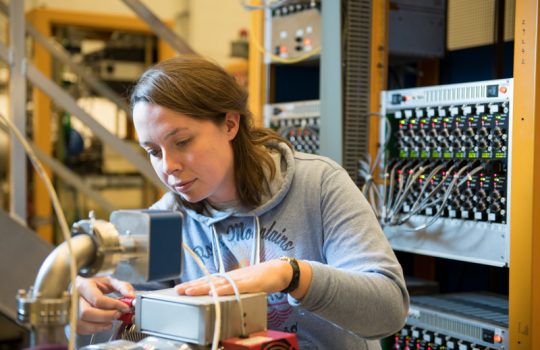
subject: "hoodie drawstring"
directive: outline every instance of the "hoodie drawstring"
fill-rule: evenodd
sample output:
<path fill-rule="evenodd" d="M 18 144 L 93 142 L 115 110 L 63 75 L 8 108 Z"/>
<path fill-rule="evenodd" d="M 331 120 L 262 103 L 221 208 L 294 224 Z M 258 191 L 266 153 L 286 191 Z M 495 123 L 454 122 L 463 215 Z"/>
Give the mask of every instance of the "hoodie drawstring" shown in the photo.
<path fill-rule="evenodd" d="M 222 254 L 218 235 L 214 224 L 212 224 L 212 248 L 213 254 L 214 264 L 218 271 L 218 273 L 225 273 L 225 269 Z"/>
<path fill-rule="evenodd" d="M 217 269 L 218 273 L 222 274 L 226 272 L 223 259 L 219 238 L 214 224 L 211 225 L 212 231 L 212 246 L 214 265 Z M 260 231 L 260 222 L 258 217 L 254 215 L 254 239 L 252 247 L 252 252 L 250 261 L 250 265 L 254 265 L 259 264 L 261 260 L 260 255 L 261 244 Z"/>
<path fill-rule="evenodd" d="M 260 248 L 261 250 L 260 243 L 261 245 L 260 236 L 260 224 L 258 216 L 254 216 L 254 229 L 255 227 L 254 236 L 253 249 L 250 261 L 250 265 L 254 265 L 259 264 L 261 260 L 260 257 Z"/>

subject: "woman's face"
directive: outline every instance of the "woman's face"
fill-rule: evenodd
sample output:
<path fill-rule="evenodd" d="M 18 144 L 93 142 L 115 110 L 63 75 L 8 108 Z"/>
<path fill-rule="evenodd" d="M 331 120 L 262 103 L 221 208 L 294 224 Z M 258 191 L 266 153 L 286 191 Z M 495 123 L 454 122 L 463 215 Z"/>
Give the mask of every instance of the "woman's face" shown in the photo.
<path fill-rule="evenodd" d="M 140 144 L 149 155 L 153 167 L 160 179 L 171 190 L 179 194 L 187 201 L 194 203 L 206 199 L 213 203 L 220 203 L 234 200 L 238 197 L 234 180 L 233 153 L 231 142 L 238 132 L 239 118 L 238 114 L 228 113 L 223 124 L 219 126 L 208 120 L 198 120 L 157 105 L 138 101 L 133 108 L 133 117 Z"/>

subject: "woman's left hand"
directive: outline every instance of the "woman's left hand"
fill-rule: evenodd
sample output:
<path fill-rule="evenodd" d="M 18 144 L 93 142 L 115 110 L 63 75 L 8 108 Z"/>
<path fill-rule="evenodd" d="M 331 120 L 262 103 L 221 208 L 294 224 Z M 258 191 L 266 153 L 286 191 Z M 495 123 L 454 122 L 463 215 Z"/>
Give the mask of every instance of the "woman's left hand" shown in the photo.
<path fill-rule="evenodd" d="M 292 278 L 293 273 L 292 268 L 287 261 L 279 260 L 271 260 L 259 264 L 238 269 L 227 272 L 227 275 L 235 282 L 240 293 L 264 292 L 269 293 L 279 292 L 288 286 Z M 179 284 L 175 287 L 178 293 L 182 295 L 209 295 L 211 291 L 207 278 L 204 277 L 199 279 Z M 290 294 L 297 299 L 301 299 L 307 291 L 311 282 L 311 265 L 305 261 L 298 260 L 300 271 L 300 282 L 298 288 Z M 234 294 L 234 289 L 225 278 L 218 276 L 210 276 L 211 279 L 216 288 L 218 295 L 229 295 Z"/>

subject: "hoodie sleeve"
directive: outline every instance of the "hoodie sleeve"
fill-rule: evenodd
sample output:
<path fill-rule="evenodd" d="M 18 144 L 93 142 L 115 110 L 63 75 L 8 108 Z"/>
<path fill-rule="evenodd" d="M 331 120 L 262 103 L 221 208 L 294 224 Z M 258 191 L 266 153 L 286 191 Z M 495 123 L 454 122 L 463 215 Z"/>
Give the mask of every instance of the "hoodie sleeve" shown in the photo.
<path fill-rule="evenodd" d="M 323 243 L 322 252 L 326 263 L 310 261 L 313 271 L 313 275 L 310 289 L 300 302 L 289 296 L 289 302 L 315 314 L 340 327 L 365 338 L 379 338 L 394 333 L 404 325 L 408 308 L 409 298 L 405 285 L 402 270 L 369 204 L 344 169 L 340 168 L 324 178 L 321 190 L 321 208 L 323 228 Z"/>

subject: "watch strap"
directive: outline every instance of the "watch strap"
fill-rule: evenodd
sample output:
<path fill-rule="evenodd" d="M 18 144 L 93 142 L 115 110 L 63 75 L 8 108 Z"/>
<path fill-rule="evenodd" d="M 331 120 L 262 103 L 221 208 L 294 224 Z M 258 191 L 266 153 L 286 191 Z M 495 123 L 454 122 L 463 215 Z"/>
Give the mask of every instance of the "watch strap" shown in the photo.
<path fill-rule="evenodd" d="M 287 257 L 281 257 L 280 260 L 289 262 L 290 266 L 291 266 L 293 271 L 292 278 L 289 284 L 286 288 L 281 291 L 281 293 L 290 293 L 297 289 L 299 284 L 300 278 L 300 268 L 298 263 L 296 259 L 295 258 Z"/>

